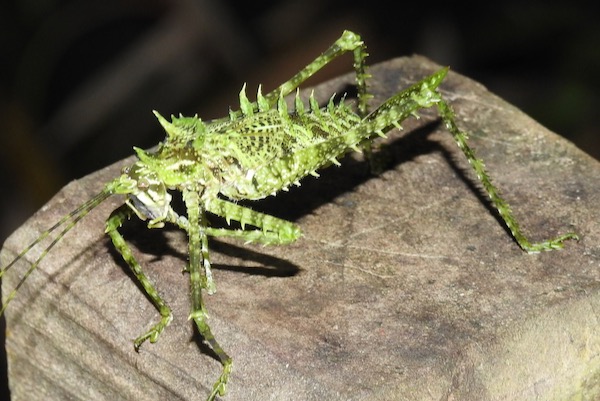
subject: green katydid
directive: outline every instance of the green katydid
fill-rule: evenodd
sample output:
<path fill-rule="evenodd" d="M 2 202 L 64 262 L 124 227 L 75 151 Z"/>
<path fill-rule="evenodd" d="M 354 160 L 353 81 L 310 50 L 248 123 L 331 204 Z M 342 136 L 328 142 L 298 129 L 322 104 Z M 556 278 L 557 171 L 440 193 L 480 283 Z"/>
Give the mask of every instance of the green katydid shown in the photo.
<path fill-rule="evenodd" d="M 209 256 L 208 237 L 233 237 L 244 241 L 268 244 L 287 244 L 301 238 L 300 228 L 294 223 L 251 210 L 235 202 L 242 200 L 259 200 L 287 189 L 308 175 L 318 176 L 318 169 L 340 162 L 336 160 L 351 150 L 359 151 L 371 139 L 384 135 L 421 109 L 435 107 L 445 125 L 468 160 L 493 205 L 521 248 L 530 253 L 561 248 L 565 240 L 578 238 L 576 234 L 569 233 L 538 243 L 532 243 L 524 236 L 508 205 L 499 195 L 482 162 L 467 143 L 467 135 L 458 128 L 453 111 L 437 90 L 447 73 L 447 68 L 442 69 L 391 97 L 372 112 L 368 111 L 369 94 L 367 90 L 366 47 L 358 34 L 346 31 L 332 46 L 290 79 L 271 92 L 263 95 L 259 86 L 256 102 L 248 100 L 244 86 L 239 95 L 240 109 L 221 119 L 205 122 L 196 117 L 172 117 L 170 121 L 155 113 L 167 136 L 154 152 L 135 148 L 139 160 L 123 170 L 121 175 L 105 185 L 101 192 L 63 218 L 28 246 L 11 262 L 0 271 L 0 277 L 34 247 L 55 232 L 59 232 L 29 268 L 19 283 L 7 296 L 0 313 L 4 311 L 23 283 L 58 241 L 95 207 L 112 195 L 125 195 L 125 202 L 111 214 L 106 223 L 106 232 L 161 316 L 160 321 L 134 341 L 136 351 L 147 340 L 154 343 L 172 320 L 171 311 L 134 257 L 119 229 L 133 214 L 148 222 L 148 228 L 160 228 L 169 222 L 188 233 L 189 272 L 192 306 L 190 316 L 201 335 L 222 362 L 222 371 L 207 398 L 212 401 L 217 395 L 224 395 L 232 367 L 232 359 L 217 342 L 208 323 L 201 292 L 214 293 L 216 289 L 212 274 Z M 297 90 L 302 83 L 334 59 L 347 52 L 353 53 L 357 92 L 356 112 L 347 103 L 330 101 L 322 108 L 311 95 L 307 104 L 301 100 Z M 241 229 L 211 227 L 206 219 L 207 212 L 241 224 Z M 172 191 L 181 191 L 187 215 L 180 215 L 171 207 Z M 295 92 L 294 107 L 288 107 L 284 97 Z"/>

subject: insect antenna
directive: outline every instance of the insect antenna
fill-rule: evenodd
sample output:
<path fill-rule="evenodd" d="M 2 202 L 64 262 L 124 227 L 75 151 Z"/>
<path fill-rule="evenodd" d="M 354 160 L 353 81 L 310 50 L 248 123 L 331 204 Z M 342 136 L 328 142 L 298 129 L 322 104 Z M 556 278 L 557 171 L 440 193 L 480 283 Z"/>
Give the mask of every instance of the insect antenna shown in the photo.
<path fill-rule="evenodd" d="M 42 260 L 49 252 L 64 236 L 70 230 L 83 218 L 92 210 L 109 197 L 112 193 L 106 189 L 101 192 L 66 215 L 51 227 L 45 231 L 35 240 L 24 249 L 6 266 L 0 270 L 0 279 L 14 265 L 20 260 L 32 249 L 56 230 L 63 226 L 63 228 L 46 248 L 42 252 L 38 258 L 34 261 L 12 291 L 10 292 L 0 310 L 1 317 L 7 306 L 32 272 L 37 268 Z"/>

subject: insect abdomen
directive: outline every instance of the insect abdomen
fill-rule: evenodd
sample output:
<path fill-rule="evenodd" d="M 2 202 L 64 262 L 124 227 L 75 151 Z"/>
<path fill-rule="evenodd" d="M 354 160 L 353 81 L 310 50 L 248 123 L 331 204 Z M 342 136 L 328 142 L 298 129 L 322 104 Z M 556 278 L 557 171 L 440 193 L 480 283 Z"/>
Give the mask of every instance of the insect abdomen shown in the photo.
<path fill-rule="evenodd" d="M 334 158 L 348 152 L 344 135 L 362 120 L 344 104 L 334 105 L 331 102 L 327 108 L 307 111 L 299 111 L 283 115 L 273 110 L 233 122 L 233 124 L 243 129 L 243 133 L 231 134 L 230 139 L 235 135 L 227 151 L 230 157 L 222 174 L 223 185 L 221 193 L 233 199 L 260 199 L 286 189 L 293 184 L 298 184 L 301 178 L 332 162 Z"/>

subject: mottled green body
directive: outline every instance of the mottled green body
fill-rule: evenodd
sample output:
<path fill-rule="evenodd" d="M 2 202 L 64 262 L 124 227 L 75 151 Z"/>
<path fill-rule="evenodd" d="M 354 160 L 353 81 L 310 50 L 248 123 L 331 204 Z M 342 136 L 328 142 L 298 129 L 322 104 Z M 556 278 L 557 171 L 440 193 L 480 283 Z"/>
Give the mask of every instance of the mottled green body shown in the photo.
<path fill-rule="evenodd" d="M 147 165 L 157 163 L 156 171 L 167 171 L 166 166 L 172 166 L 165 177 L 158 178 L 174 189 L 193 181 L 204 187 L 211 199 L 218 192 L 233 200 L 260 199 L 273 194 L 294 184 L 299 184 L 298 180 L 321 167 L 330 160 L 344 153 L 348 146 L 342 141 L 336 146 L 332 146 L 332 138 L 340 138 L 361 123 L 361 118 L 342 103 L 338 105 L 331 104 L 323 113 L 313 100 L 315 110 L 289 112 L 283 101 L 278 106 L 221 123 L 205 124 L 194 118 L 176 118 L 170 123 L 157 114 L 159 120 L 169 135 L 166 142 L 160 145 L 156 154 L 146 154 L 139 151 L 141 158 Z M 322 154 L 313 150 L 324 146 L 328 148 Z M 302 104 L 299 99 L 296 104 Z"/>
<path fill-rule="evenodd" d="M 171 122 L 154 112 L 168 135 L 153 153 L 135 148 L 139 160 L 124 170 L 121 176 L 106 185 L 103 191 L 71 213 L 45 232 L 0 272 L 0 277 L 31 249 L 54 231 L 63 227 L 25 274 L 20 284 L 8 295 L 0 314 L 15 295 L 23 282 L 35 269 L 51 248 L 87 213 L 111 195 L 125 194 L 125 203 L 111 214 L 106 223 L 106 232 L 161 315 L 160 321 L 133 342 L 137 350 L 146 339 L 155 342 L 172 319 L 171 311 L 134 257 L 118 228 L 134 214 L 148 222 L 148 228 L 160 228 L 169 223 L 186 231 L 189 238 L 189 272 L 192 307 L 189 317 L 194 321 L 199 332 L 220 359 L 224 368 L 207 399 L 213 400 L 217 394 L 223 395 L 232 367 L 232 360 L 216 341 L 207 321 L 207 314 L 202 298 L 202 292 L 213 293 L 216 289 L 210 268 L 208 236 L 231 236 L 250 242 L 260 242 L 266 244 L 288 244 L 301 236 L 299 227 L 290 222 L 240 206 L 236 201 L 261 199 L 300 184 L 300 180 L 307 175 L 318 175 L 317 170 L 331 164 L 339 164 L 337 159 L 347 152 L 359 149 L 374 137 L 383 135 L 423 108 L 437 107 L 442 120 L 471 165 L 492 203 L 518 243 L 525 251 L 536 252 L 560 248 L 566 239 L 576 239 L 577 235 L 570 233 L 532 245 L 522 233 L 508 205 L 499 195 L 484 167 L 467 143 L 467 135 L 458 129 L 452 109 L 443 99 L 437 89 L 447 73 L 447 69 L 442 69 L 392 97 L 369 114 L 367 107 L 370 96 L 366 91 L 365 47 L 359 36 L 347 30 L 333 45 L 293 77 L 275 90 L 263 96 L 259 87 L 256 102 L 249 101 L 244 87 L 240 93 L 240 111 L 230 111 L 229 117 L 205 123 L 198 118 L 173 117 Z M 306 105 L 297 94 L 290 109 L 283 98 L 296 90 L 301 83 L 333 59 L 348 51 L 353 53 L 358 98 L 356 112 L 342 100 L 336 103 L 332 100 L 322 109 L 311 95 Z M 207 212 L 222 217 L 229 223 L 236 220 L 242 228 L 216 228 L 208 225 Z M 181 216 L 172 208 L 170 191 L 180 191 L 188 214 Z"/>

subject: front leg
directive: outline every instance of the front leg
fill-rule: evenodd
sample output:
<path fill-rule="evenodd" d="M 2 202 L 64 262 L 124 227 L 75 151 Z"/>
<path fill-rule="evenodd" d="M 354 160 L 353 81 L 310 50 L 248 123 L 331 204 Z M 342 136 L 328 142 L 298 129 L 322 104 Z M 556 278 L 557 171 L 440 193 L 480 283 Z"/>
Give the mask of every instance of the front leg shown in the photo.
<path fill-rule="evenodd" d="M 143 288 L 145 292 L 161 315 L 161 320 L 156 324 L 147 332 L 134 340 L 135 351 L 139 351 L 139 348 L 143 342 L 149 339 L 151 343 L 155 343 L 162 332 L 170 323 L 172 319 L 172 313 L 170 308 L 161 297 L 154 286 L 147 277 L 139 264 L 133 255 L 131 249 L 117 229 L 129 218 L 132 213 L 131 209 L 127 205 L 123 205 L 115 210 L 110 216 L 106 223 L 106 232 L 111 239 L 115 248 L 123 258 Z"/>
<path fill-rule="evenodd" d="M 221 347 L 214 337 L 207 321 L 208 315 L 202 299 L 202 290 L 206 289 L 209 293 L 215 290 L 214 284 L 210 271 L 210 267 L 206 229 L 207 222 L 204 216 L 204 212 L 200 210 L 200 197 L 197 191 L 183 190 L 183 197 L 187 210 L 188 219 L 187 224 L 187 230 L 189 237 L 189 269 L 192 309 L 189 318 L 194 320 L 201 335 L 217 355 L 223 367 L 222 373 L 215 383 L 207 401 L 212 401 L 218 395 L 225 395 L 227 381 L 232 369 L 232 359 Z M 202 274 L 201 264 L 206 274 Z"/>

